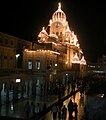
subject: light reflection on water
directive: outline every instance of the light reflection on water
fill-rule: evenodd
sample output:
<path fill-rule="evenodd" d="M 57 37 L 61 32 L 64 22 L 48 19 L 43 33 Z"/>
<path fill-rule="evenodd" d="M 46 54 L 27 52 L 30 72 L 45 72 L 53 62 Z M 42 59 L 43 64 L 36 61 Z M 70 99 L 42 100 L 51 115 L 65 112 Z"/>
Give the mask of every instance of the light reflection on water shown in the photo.
<path fill-rule="evenodd" d="M 11 104 L 11 109 L 13 112 L 14 109 L 13 104 Z"/>

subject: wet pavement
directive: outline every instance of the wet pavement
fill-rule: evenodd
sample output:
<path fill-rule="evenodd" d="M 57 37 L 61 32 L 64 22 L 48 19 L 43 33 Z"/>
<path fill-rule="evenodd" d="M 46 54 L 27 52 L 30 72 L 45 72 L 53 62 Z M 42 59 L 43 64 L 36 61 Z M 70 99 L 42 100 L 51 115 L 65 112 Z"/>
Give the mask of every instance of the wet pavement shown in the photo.
<path fill-rule="evenodd" d="M 50 106 L 58 100 L 58 96 L 57 95 L 53 95 L 51 96 L 47 96 L 44 98 L 40 97 L 36 97 L 35 99 L 35 97 L 26 99 L 13 103 L 11 103 L 7 105 L 2 105 L 0 111 L 0 116 L 14 117 L 12 118 L 15 120 L 15 118 L 19 118 L 24 119 L 26 118 L 24 110 L 24 107 L 27 101 L 29 101 L 31 103 L 33 101 L 35 105 L 39 102 L 41 106 L 41 108 L 44 104 L 45 102 L 48 108 Z M 72 99 L 72 101 L 77 103 L 78 105 L 78 120 L 82 120 L 81 119 L 83 115 L 84 105 L 86 101 L 85 98 L 85 96 L 81 97 L 80 93 L 78 92 L 77 91 L 76 96 L 74 100 L 73 96 L 64 101 L 64 105 L 65 103 L 66 107 L 70 99 Z M 52 115 L 51 111 L 49 112 L 44 116 L 40 118 L 42 119 L 39 120 L 52 120 Z M 67 90 L 66 88 L 65 95 L 67 95 Z M 67 119 L 65 120 L 68 120 L 68 115 L 67 113 Z M 56 120 L 58 120 L 58 115 L 57 118 Z M 74 117 L 74 112 L 73 115 Z M 70 90 L 71 92 L 71 89 Z"/>
<path fill-rule="evenodd" d="M 39 97 L 33 98 L 35 97 L 26 99 L 13 103 L 11 103 L 7 105 L 2 105 L 0 111 L 0 116 L 5 116 L 9 117 L 20 118 L 25 119 L 26 117 L 25 116 L 24 107 L 27 101 L 29 101 L 30 104 L 32 101 L 33 101 L 36 106 L 36 103 L 40 103 L 41 107 L 42 107 L 45 102 L 47 104 L 47 108 L 49 106 L 56 101 L 57 97 L 58 96 L 49 96 L 51 97 L 47 96 L 49 97 L 44 98 L 46 99 Z"/>
<path fill-rule="evenodd" d="M 66 100 L 65 100 L 63 104 L 66 105 L 66 108 L 68 104 L 70 100 L 71 98 L 72 100 L 72 101 L 77 103 L 78 107 L 78 113 L 77 120 L 81 120 L 84 114 L 84 106 L 86 103 L 86 96 L 83 95 L 82 97 L 80 94 L 80 92 L 76 93 L 76 95 L 75 100 L 73 96 Z M 51 110 L 50 112 L 48 112 L 45 116 L 40 119 L 41 120 L 53 120 L 52 114 Z M 69 120 L 69 115 L 67 110 L 67 115 L 66 120 Z M 73 120 L 75 119 L 75 114 L 73 111 Z M 58 114 L 56 120 L 60 120 L 58 118 Z"/>

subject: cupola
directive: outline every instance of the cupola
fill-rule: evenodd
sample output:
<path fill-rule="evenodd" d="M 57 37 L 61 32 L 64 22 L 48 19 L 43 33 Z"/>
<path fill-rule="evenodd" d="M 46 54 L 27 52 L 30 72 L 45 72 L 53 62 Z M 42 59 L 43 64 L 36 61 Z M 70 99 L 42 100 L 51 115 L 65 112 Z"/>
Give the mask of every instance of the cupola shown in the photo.
<path fill-rule="evenodd" d="M 84 59 L 84 55 L 80 61 L 80 64 L 85 65 L 86 65 L 86 60 Z"/>
<path fill-rule="evenodd" d="M 66 21 L 66 17 L 65 13 L 61 10 L 61 3 L 59 3 L 58 6 L 58 10 L 54 12 L 53 17 L 52 15 L 52 19 L 55 23 L 55 21 L 60 21 L 65 23 Z"/>
<path fill-rule="evenodd" d="M 77 54 L 78 53 L 76 53 L 72 60 L 72 63 L 78 63 L 76 64 L 80 63 L 79 58 Z"/>

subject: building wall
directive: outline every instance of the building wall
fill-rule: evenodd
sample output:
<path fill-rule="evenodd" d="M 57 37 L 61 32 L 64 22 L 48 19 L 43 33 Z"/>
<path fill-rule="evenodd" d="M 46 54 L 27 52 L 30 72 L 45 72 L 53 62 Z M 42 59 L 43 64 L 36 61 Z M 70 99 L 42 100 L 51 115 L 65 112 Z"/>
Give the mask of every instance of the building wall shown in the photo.
<path fill-rule="evenodd" d="M 31 49 L 31 45 L 32 43 L 30 42 L 16 37 L 3 33 L 0 32 L 0 69 L 15 69 L 17 66 L 17 62 L 16 55 L 19 54 L 20 54 L 21 58 L 22 56 L 22 54 L 21 54 L 24 48 L 28 48 Z M 20 62 L 22 62 L 21 60 Z M 22 69 L 22 66 L 21 67 Z"/>
<path fill-rule="evenodd" d="M 25 69 L 28 69 L 28 61 L 31 60 L 33 65 L 33 69 L 32 67 L 33 70 L 37 70 L 36 67 L 36 62 L 39 61 L 40 61 L 40 67 L 39 71 L 45 71 L 51 68 L 51 69 L 54 68 L 54 67 L 57 62 L 57 55 L 55 54 L 53 54 L 46 50 L 42 50 L 40 51 L 24 51 L 23 54 L 24 57 L 23 58 L 24 62 L 23 60 L 23 65 Z"/>
<path fill-rule="evenodd" d="M 2 47 L 1 45 L 0 50 L 0 56 L 1 54 L 0 63 L 0 69 L 14 69 L 15 67 L 16 60 L 15 56 L 15 52 L 13 48 L 6 47 Z"/>

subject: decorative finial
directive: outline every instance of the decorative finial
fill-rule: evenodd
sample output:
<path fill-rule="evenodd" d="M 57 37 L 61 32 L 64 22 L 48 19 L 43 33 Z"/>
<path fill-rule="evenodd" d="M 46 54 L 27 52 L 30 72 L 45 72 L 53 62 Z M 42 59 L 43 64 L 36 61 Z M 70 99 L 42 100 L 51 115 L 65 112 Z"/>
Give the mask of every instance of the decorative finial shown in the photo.
<path fill-rule="evenodd" d="M 61 3 L 58 3 L 58 9 L 61 9 Z"/>
<path fill-rule="evenodd" d="M 45 27 L 43 27 L 42 29 L 44 32 L 45 28 Z"/>

